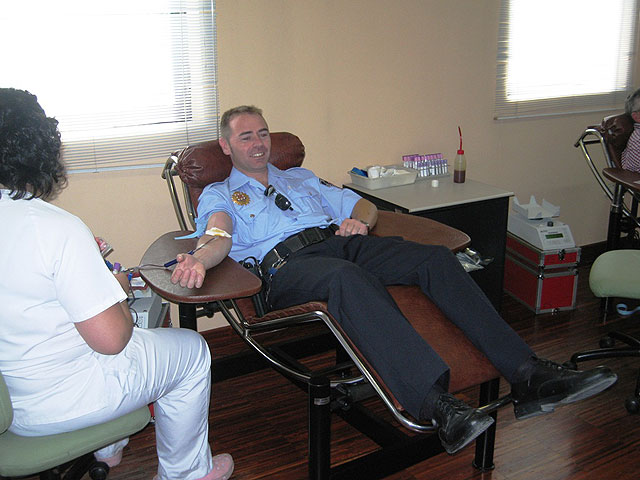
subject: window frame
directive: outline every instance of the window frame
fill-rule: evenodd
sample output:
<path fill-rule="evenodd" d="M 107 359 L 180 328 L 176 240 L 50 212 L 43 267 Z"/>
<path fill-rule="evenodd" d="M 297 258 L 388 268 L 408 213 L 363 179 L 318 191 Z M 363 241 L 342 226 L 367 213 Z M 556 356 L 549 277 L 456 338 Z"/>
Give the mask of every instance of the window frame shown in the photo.
<path fill-rule="evenodd" d="M 173 77 L 162 83 L 158 94 L 149 102 L 155 108 L 147 108 L 139 104 L 129 108 L 113 108 L 109 113 L 109 103 L 102 111 L 92 110 L 59 113 L 63 160 L 69 173 L 82 173 L 157 167 L 162 166 L 171 153 L 192 144 L 218 138 L 219 109 L 217 77 L 216 0 L 167 0 L 158 3 L 120 4 L 109 4 L 96 11 L 77 3 L 66 5 L 71 9 L 61 14 L 74 22 L 85 15 L 108 16 L 106 22 L 115 15 L 130 15 L 135 17 L 127 23 L 135 27 L 138 15 L 142 20 L 149 15 L 158 37 L 144 38 L 143 34 L 127 36 L 127 31 L 114 30 L 114 35 L 120 35 L 119 40 L 141 42 L 132 45 L 129 62 L 137 62 L 141 53 L 149 52 L 149 57 L 141 59 L 151 61 L 155 58 L 166 62 L 161 70 Z M 4 83 L 14 88 L 30 90 L 29 77 L 24 77 L 24 86 L 19 75 L 7 73 Z M 104 68 L 112 68 L 120 75 L 127 75 L 126 59 L 115 55 L 107 55 L 112 62 Z M 59 93 L 56 89 L 46 93 L 34 92 L 48 115 L 57 118 L 56 109 L 47 107 L 46 97 L 52 98 Z M 17 16 L 5 17 L 4 22 L 24 23 L 17 27 L 29 33 L 29 14 L 23 13 Z M 64 61 L 82 62 L 81 56 L 74 57 L 74 52 L 65 52 L 64 57 L 58 51 L 56 55 L 62 64 L 60 70 L 49 74 L 64 75 Z M 12 12 L 37 12 L 38 4 L 32 0 L 22 0 L 28 2 Z M 51 51 L 44 48 L 45 38 L 40 38 L 36 53 L 51 56 Z M 131 90 L 121 92 L 126 97 L 141 92 L 140 86 L 130 82 Z M 107 53 L 116 52 L 107 41 L 96 43 L 98 49 L 105 48 Z M 37 59 L 23 53 L 17 60 L 37 63 Z M 46 7 L 38 14 L 47 22 Z M 81 52 L 103 60 L 90 50 Z M 144 76 L 141 85 L 150 85 Z M 155 72 L 141 70 L 151 77 Z M 64 98 L 57 103 L 64 108 Z M 49 44 L 56 41 L 47 36 Z M 15 47 L 20 55 L 18 41 Z M 97 95 L 101 89 L 94 87 Z M 91 39 L 82 38 L 88 44 Z M 88 122 L 82 118 L 98 121 Z"/>
<path fill-rule="evenodd" d="M 637 49 L 639 0 L 627 0 L 633 12 L 628 28 L 628 51 L 620 51 L 618 62 L 624 61 L 624 55 L 628 58 L 626 75 L 620 88 L 602 94 L 591 94 L 513 101 L 508 98 L 507 92 L 508 86 L 509 46 L 511 22 L 510 15 L 512 3 L 518 0 L 501 0 L 496 69 L 496 86 L 494 120 L 507 120 L 521 118 L 529 118 L 600 112 L 615 111 L 624 108 L 624 103 L 627 97 L 633 90 L 633 80 Z M 585 51 L 576 53 L 585 56 L 584 61 L 588 61 L 589 50 L 585 46 Z M 602 41 L 600 34 L 597 38 Z"/>

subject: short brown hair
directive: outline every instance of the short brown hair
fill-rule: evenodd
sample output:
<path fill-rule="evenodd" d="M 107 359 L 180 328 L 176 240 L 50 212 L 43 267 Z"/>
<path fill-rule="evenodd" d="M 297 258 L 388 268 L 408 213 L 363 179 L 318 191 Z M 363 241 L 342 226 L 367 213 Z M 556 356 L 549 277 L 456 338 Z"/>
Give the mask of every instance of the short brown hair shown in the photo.
<path fill-rule="evenodd" d="M 220 125 L 220 136 L 224 138 L 228 141 L 230 134 L 230 129 L 229 124 L 232 118 L 237 115 L 244 114 L 258 115 L 264 120 L 263 114 L 261 109 L 254 106 L 250 106 L 244 105 L 235 107 L 224 112 L 221 118 Z M 266 125 L 266 119 L 265 122 Z"/>

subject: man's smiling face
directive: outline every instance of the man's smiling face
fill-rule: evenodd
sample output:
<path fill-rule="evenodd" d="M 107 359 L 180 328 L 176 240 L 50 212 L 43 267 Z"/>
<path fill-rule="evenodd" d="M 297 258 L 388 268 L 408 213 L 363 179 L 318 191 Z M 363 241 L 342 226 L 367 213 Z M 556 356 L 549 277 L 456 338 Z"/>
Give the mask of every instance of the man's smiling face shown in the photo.
<path fill-rule="evenodd" d="M 220 144 L 224 153 L 231 156 L 232 162 L 235 168 L 249 176 L 264 173 L 267 169 L 267 164 L 270 156 L 271 140 L 268 127 L 264 119 L 259 115 L 243 113 L 235 116 L 229 121 L 230 132 L 229 139 L 220 138 Z"/>

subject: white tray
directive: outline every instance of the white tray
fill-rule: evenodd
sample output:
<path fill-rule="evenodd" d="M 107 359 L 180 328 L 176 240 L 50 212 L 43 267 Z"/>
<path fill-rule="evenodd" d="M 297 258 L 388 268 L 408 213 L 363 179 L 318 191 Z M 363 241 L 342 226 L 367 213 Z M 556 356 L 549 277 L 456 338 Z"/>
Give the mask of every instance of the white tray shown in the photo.
<path fill-rule="evenodd" d="M 415 183 L 418 174 L 417 170 L 398 165 L 390 165 L 390 166 L 383 167 L 388 169 L 393 168 L 397 170 L 402 170 L 408 173 L 397 174 L 386 177 L 381 177 L 373 179 L 356 174 L 352 172 L 347 172 L 350 174 L 352 182 L 357 185 L 372 190 L 410 184 Z"/>

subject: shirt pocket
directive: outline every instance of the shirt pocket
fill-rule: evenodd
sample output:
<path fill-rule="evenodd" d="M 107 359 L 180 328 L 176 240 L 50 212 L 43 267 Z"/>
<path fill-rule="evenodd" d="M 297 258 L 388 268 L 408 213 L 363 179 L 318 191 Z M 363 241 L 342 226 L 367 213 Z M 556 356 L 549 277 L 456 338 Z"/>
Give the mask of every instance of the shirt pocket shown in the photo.
<path fill-rule="evenodd" d="M 293 209 L 308 215 L 313 213 L 318 214 L 322 214 L 326 213 L 323 207 L 323 198 L 319 191 L 310 188 L 303 184 L 298 190 L 286 193 L 292 203 Z"/>
<path fill-rule="evenodd" d="M 271 222 L 269 221 L 270 215 L 269 209 L 267 204 L 262 198 L 257 201 L 252 201 L 246 205 L 234 205 L 236 216 L 235 232 L 240 243 L 254 242 L 266 236 Z"/>

